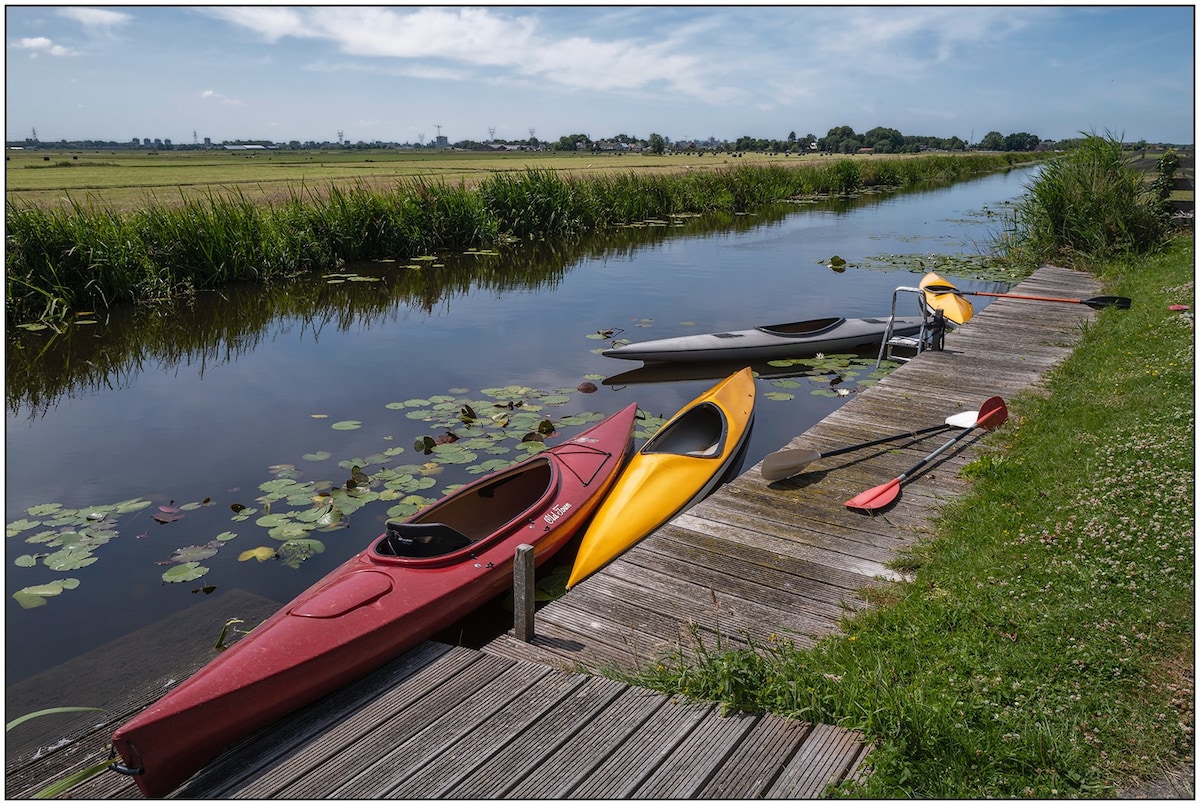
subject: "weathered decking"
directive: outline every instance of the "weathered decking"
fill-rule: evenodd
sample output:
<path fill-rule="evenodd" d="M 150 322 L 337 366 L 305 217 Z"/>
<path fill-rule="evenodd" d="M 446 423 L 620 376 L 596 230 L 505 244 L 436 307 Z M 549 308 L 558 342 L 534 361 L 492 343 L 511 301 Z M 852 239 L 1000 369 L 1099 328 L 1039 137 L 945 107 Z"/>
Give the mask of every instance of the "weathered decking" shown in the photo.
<path fill-rule="evenodd" d="M 973 435 L 905 485 L 899 503 L 873 517 L 844 508 L 845 499 L 896 476 L 946 440 L 941 434 L 819 461 L 791 480 L 766 484 L 756 467 L 647 538 L 612 564 L 537 613 L 537 637 L 528 645 L 503 636 L 477 651 L 428 642 L 362 681 L 295 713 L 237 745 L 175 793 L 182 798 L 446 797 L 451 798 L 804 798 L 861 771 L 866 749 L 855 732 L 769 716 L 729 715 L 578 671 L 607 667 L 635 670 L 664 652 L 691 651 L 699 639 L 709 648 L 762 644 L 785 638 L 803 646 L 837 630 L 841 617 L 864 606 L 858 591 L 899 576 L 886 566 L 898 550 L 927 535 L 938 504 L 964 491 L 956 472 L 980 450 Z M 1034 385 L 1067 354 L 1094 311 L 1081 305 L 999 299 L 946 339 L 946 351 L 922 355 L 794 440 L 791 445 L 830 449 L 896 432 L 898 422 L 921 428 L 997 395 L 1007 398 Z M 102 759 L 113 727 L 126 717 L 110 713 L 110 720 L 78 733 L 72 742 L 35 760 L 9 764 L 5 796 L 25 798 L 51 780 Z M 1088 276 L 1048 266 L 1013 291 L 1085 299 L 1098 291 Z M 130 780 L 107 773 L 70 791 L 72 799 L 138 796 Z"/>
<path fill-rule="evenodd" d="M 708 649 L 791 640 L 802 647 L 837 630 L 842 617 L 864 606 L 856 591 L 898 576 L 885 565 L 901 550 L 927 534 L 939 503 L 960 494 L 966 485 L 957 472 L 978 453 L 978 431 L 905 484 L 898 503 L 873 516 L 844 507 L 844 500 L 898 476 L 947 440 L 943 433 L 818 461 L 794 478 L 767 484 L 756 467 L 653 534 L 559 600 L 538 611 L 535 640 L 526 644 L 505 636 L 485 646 L 485 651 L 566 668 L 638 667 L 664 652 L 691 651 L 700 639 Z M 975 410 L 993 394 L 1007 399 L 1033 386 L 1068 353 L 1095 312 L 1085 305 L 997 299 L 965 326 L 947 336 L 945 351 L 924 353 L 793 440 L 790 446 L 827 450 L 938 422 L 960 411 Z M 1087 274 L 1046 266 L 1012 292 L 1084 300 L 1099 290 Z"/>

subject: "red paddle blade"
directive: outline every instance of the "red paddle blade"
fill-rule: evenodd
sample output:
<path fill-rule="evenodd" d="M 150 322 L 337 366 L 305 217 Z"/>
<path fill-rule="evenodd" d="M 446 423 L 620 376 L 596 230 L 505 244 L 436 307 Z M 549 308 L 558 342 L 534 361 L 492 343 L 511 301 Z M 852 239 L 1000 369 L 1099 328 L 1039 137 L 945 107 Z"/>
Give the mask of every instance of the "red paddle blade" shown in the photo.
<path fill-rule="evenodd" d="M 1008 417 L 1007 407 L 1003 399 L 998 396 L 992 396 L 981 405 L 976 422 L 975 427 L 994 430 L 1004 423 Z"/>
<path fill-rule="evenodd" d="M 885 507 L 893 502 L 899 494 L 901 482 L 899 478 L 895 478 L 888 482 L 863 492 L 845 502 L 846 507 L 860 510 L 873 511 Z"/>

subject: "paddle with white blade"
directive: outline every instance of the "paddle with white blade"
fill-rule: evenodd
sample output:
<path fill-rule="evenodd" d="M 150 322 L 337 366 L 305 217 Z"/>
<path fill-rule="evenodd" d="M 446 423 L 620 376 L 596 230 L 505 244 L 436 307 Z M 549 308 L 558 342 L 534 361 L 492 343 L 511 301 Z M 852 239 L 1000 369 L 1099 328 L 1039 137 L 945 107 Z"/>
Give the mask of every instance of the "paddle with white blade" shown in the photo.
<path fill-rule="evenodd" d="M 974 411 L 966 411 L 948 417 L 943 424 L 928 427 L 836 449 L 822 453 L 809 449 L 799 448 L 779 450 L 767 456 L 763 461 L 760 474 L 766 481 L 775 481 L 790 477 L 798 473 L 805 467 L 821 458 L 834 456 L 908 437 L 914 437 L 954 428 L 972 428 L 977 421 L 978 413 Z"/>
<path fill-rule="evenodd" d="M 921 468 L 969 434 L 976 428 L 993 430 L 1003 424 L 1007 419 L 1008 414 L 1006 405 L 1002 398 L 997 396 L 987 399 L 979 410 L 977 421 L 974 425 L 953 438 L 903 473 L 886 483 L 865 491 L 845 502 L 845 507 L 867 511 L 874 511 L 889 505 L 898 497 L 901 484 Z"/>

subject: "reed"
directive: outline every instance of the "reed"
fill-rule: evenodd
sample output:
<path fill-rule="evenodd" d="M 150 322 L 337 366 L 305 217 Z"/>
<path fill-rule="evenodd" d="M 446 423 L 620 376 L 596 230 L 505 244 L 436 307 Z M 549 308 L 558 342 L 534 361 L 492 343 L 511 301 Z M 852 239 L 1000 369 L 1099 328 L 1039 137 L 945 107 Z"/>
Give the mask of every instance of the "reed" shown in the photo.
<path fill-rule="evenodd" d="M 1011 250 L 1032 264 L 1056 260 L 1071 264 L 1092 259 L 1104 259 L 1123 254 L 1142 254 L 1154 249 L 1162 243 L 1169 227 L 1169 218 L 1154 187 L 1138 169 L 1129 163 L 1117 137 L 1084 136 L 1076 148 L 1050 159 L 1043 168 L 1026 201 L 1017 207 L 1011 218 L 1008 235 Z"/>
<path fill-rule="evenodd" d="M 853 193 L 866 188 L 899 188 L 930 181 L 946 182 L 1039 158 L 1035 155 L 964 155 L 907 159 L 849 158 L 829 164 L 791 166 L 748 162 L 716 170 L 659 174 L 635 170 L 591 176 L 567 175 L 545 168 L 492 172 L 474 187 L 412 176 L 385 190 L 362 182 L 292 190 L 286 198 L 266 203 L 252 199 L 241 190 L 197 196 L 180 191 L 181 201 L 150 204 L 129 214 L 72 200 L 67 206 L 42 207 L 18 201 L 7 206 L 6 313 L 9 322 L 64 319 L 73 311 L 128 302 L 152 302 L 244 280 L 266 281 L 369 259 L 414 257 L 436 251 L 491 246 L 509 238 L 545 240 L 680 214 L 749 212 L 765 204 L 794 197 Z"/>

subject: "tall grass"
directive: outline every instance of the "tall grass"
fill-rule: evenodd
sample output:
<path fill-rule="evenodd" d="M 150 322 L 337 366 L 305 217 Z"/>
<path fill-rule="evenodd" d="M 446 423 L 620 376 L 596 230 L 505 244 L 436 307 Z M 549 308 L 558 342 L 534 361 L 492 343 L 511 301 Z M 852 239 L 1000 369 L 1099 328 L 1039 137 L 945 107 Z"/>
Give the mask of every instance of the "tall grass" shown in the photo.
<path fill-rule="evenodd" d="M 281 202 L 257 203 L 238 192 L 186 198 L 178 205 L 152 205 L 129 214 L 74 202 L 65 207 L 44 208 L 17 202 L 6 207 L 7 319 L 65 318 L 71 311 L 126 302 L 154 301 L 241 280 L 265 281 L 360 260 L 413 257 L 435 251 L 494 245 L 504 238 L 551 239 L 684 213 L 747 212 L 767 203 L 798 196 L 853 193 L 868 187 L 898 188 L 930 180 L 947 182 L 1037 158 L 1032 155 L 967 155 L 908 159 L 848 158 L 823 167 L 745 164 L 726 169 L 662 175 L 634 171 L 624 174 L 572 178 L 544 168 L 490 174 L 474 190 L 430 179 L 406 179 L 386 192 L 357 183 L 318 193 L 299 189 Z"/>
<path fill-rule="evenodd" d="M 1070 264 L 1091 258 L 1104 259 L 1127 253 L 1143 254 L 1161 245 L 1169 225 L 1169 217 L 1154 186 L 1127 158 L 1117 137 L 1088 135 L 1074 149 L 1050 159 L 1044 166 L 1026 201 L 1015 210 L 1011 228 L 1012 248 L 1034 264 L 1056 260 Z"/>

